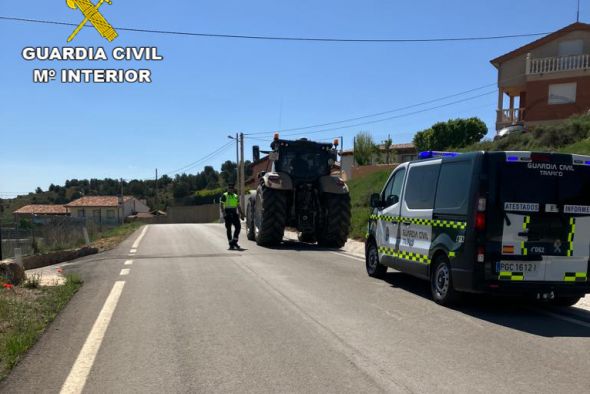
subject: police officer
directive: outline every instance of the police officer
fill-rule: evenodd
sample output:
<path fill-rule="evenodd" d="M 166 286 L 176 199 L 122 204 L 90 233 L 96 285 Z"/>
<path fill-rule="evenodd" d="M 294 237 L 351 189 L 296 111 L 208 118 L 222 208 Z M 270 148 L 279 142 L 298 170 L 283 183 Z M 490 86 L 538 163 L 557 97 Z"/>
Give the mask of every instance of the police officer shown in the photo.
<path fill-rule="evenodd" d="M 230 250 L 235 248 L 240 249 L 238 242 L 239 234 L 241 229 L 240 218 L 244 220 L 244 215 L 239 202 L 239 197 L 236 192 L 234 184 L 228 184 L 228 189 L 222 196 L 220 200 L 220 205 L 224 218 Z M 232 238 L 231 226 L 233 225 L 235 228 Z"/>

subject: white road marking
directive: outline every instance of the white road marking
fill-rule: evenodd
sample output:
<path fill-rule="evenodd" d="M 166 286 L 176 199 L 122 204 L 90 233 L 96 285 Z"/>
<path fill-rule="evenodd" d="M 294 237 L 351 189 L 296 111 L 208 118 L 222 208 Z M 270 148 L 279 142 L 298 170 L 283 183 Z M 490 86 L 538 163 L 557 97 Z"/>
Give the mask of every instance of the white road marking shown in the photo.
<path fill-rule="evenodd" d="M 137 251 L 138 250 L 134 248 L 132 249 L 131 249 L 129 253 L 131 254 L 135 254 Z"/>
<path fill-rule="evenodd" d="M 365 259 L 360 257 L 361 256 L 355 256 L 347 253 L 341 252 L 332 251 L 329 253 L 331 253 L 341 256 L 347 257 L 358 261 L 365 262 Z"/>
<path fill-rule="evenodd" d="M 86 383 L 89 374 L 101 345 L 106 332 L 121 295 L 125 282 L 123 281 L 116 281 L 102 308 L 76 360 L 68 376 L 61 389 L 60 393 L 65 394 L 81 393 Z"/>
<path fill-rule="evenodd" d="M 130 269 L 122 269 L 120 273 L 120 275 L 124 276 L 125 275 L 129 275 L 130 271 Z"/>
<path fill-rule="evenodd" d="M 131 265 L 133 264 L 133 260 L 126 260 L 124 264 L 125 265 Z"/>
<path fill-rule="evenodd" d="M 142 231 L 138 238 L 135 241 L 132 246 L 132 249 L 136 249 L 138 248 L 140 243 L 145 235 L 148 226 L 145 226 Z"/>
<path fill-rule="evenodd" d="M 538 308 L 530 308 L 533 310 L 539 313 L 541 313 L 557 319 L 565 321 L 574 324 L 588 328 L 590 328 L 590 323 L 586 322 L 570 317 L 556 313 L 555 313 Z"/>

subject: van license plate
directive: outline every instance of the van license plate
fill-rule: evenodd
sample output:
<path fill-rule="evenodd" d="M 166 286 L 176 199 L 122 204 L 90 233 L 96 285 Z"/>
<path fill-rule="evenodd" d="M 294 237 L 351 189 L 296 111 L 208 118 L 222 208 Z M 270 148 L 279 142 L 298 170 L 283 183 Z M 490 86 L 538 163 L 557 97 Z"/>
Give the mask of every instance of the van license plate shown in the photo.
<path fill-rule="evenodd" d="M 511 262 L 496 262 L 496 272 L 521 272 L 525 273 L 527 272 L 531 273 L 537 271 L 537 263 L 533 263 Z"/>

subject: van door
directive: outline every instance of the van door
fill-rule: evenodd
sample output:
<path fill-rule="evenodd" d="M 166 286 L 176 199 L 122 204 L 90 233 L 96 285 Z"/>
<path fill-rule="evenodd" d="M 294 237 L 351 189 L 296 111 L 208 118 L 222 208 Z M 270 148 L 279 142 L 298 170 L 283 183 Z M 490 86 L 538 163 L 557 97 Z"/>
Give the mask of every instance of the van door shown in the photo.
<path fill-rule="evenodd" d="M 401 195 L 402 187 L 406 172 L 407 162 L 396 168 L 381 194 L 381 198 L 384 206 L 379 212 L 378 217 L 378 223 L 376 237 L 380 260 L 387 265 L 392 265 L 395 255 L 395 250 L 399 242 L 399 220 L 401 205 Z"/>
<path fill-rule="evenodd" d="M 434 202 L 440 168 L 441 159 L 411 163 L 408 170 L 407 179 L 404 191 L 401 209 L 400 240 L 396 253 L 397 258 L 399 259 L 402 270 L 421 277 L 428 278 L 428 266 L 430 262 L 430 250 L 432 239 L 432 223 Z"/>
<path fill-rule="evenodd" d="M 496 199 L 495 208 L 501 221 L 497 226 L 501 233 L 501 242 L 500 259 L 496 263 L 494 268 L 499 280 L 516 281 L 587 282 L 590 244 L 590 158 L 586 157 L 578 160 L 575 155 L 557 154 L 542 154 L 523 152 L 506 152 L 505 158 L 490 161 L 496 167 L 495 184 Z"/>

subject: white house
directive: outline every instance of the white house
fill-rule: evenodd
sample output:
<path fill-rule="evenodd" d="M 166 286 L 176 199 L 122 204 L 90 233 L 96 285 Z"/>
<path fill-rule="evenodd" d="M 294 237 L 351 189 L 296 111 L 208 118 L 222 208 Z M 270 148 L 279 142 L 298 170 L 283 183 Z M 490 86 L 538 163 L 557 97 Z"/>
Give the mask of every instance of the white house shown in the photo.
<path fill-rule="evenodd" d="M 131 196 L 86 196 L 69 203 L 65 205 L 72 217 L 85 218 L 93 219 L 96 223 L 107 224 L 113 224 L 122 223 L 126 217 L 140 213 L 146 213 L 151 210 L 145 203 Z"/>

